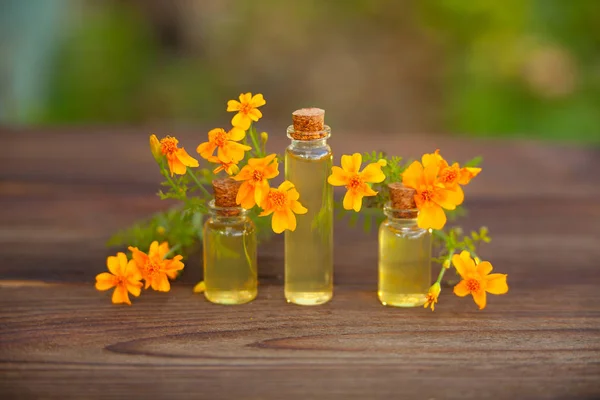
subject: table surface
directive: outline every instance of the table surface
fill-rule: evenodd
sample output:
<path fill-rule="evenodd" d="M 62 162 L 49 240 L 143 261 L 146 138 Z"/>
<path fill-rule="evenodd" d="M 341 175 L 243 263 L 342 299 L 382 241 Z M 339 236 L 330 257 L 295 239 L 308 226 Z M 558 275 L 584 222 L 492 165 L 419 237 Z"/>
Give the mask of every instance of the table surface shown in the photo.
<path fill-rule="evenodd" d="M 483 173 L 465 190 L 469 215 L 461 222 L 466 229 L 487 225 L 494 240 L 480 252 L 501 272 L 508 273 L 509 294 L 489 297 L 488 307 L 480 312 L 470 298 L 456 298 L 448 288 L 442 292 L 437 310 L 384 308 L 376 299 L 376 236 L 335 222 L 335 296 L 329 304 L 312 308 L 286 304 L 283 297 L 283 238 L 279 236 L 259 248 L 259 298 L 244 306 L 219 306 L 208 303 L 202 296 L 192 294 L 192 285 L 201 278 L 201 261 L 192 258 L 170 293 L 144 292 L 132 307 L 111 305 L 110 294 L 94 290 L 94 276 L 105 269 L 105 257 L 116 250 L 104 247 L 110 233 L 166 206 L 155 195 L 160 179 L 147 148 L 147 134 L 141 129 L 78 128 L 16 131 L 0 128 L 3 147 L 0 166 L 0 398 L 143 398 L 241 398 L 250 399 L 361 398 L 596 398 L 600 397 L 600 150 L 564 145 L 420 135 L 405 136 L 339 132 L 330 140 L 336 155 L 373 148 L 413 157 L 439 147 L 448 159 L 465 160 L 475 155 L 484 156 Z M 207 131 L 186 130 L 178 135 L 191 154 Z M 288 139 L 271 133 L 270 149 L 282 151 Z"/>

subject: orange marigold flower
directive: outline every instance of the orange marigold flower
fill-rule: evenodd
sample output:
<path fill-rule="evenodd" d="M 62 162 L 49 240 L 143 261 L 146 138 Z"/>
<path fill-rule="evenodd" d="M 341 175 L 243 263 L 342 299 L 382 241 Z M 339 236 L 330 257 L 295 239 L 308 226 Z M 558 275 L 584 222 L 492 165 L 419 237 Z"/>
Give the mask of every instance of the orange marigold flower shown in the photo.
<path fill-rule="evenodd" d="M 168 278 L 173 279 L 177 278 L 177 271 L 181 270 L 185 267 L 181 261 L 183 257 L 179 254 L 172 259 L 166 259 L 165 257 L 169 252 L 169 246 L 167 242 L 163 242 L 159 246 L 158 241 L 153 241 L 150 246 L 148 254 L 141 251 L 138 248 L 129 246 L 129 249 L 132 253 L 133 258 L 145 282 L 145 289 L 151 286 L 153 290 L 167 292 L 170 290 L 170 284 Z"/>
<path fill-rule="evenodd" d="M 481 172 L 481 168 L 463 167 L 462 169 L 458 163 L 454 163 L 450 166 L 446 160 L 439 154 L 439 149 L 434 153 L 428 154 L 424 154 L 422 158 L 422 163 L 424 167 L 426 167 L 433 162 L 439 166 L 438 181 L 447 189 L 455 191 L 461 199 L 461 203 L 464 198 L 464 194 L 460 185 L 467 185 L 473 177 L 477 176 Z"/>
<path fill-rule="evenodd" d="M 362 208 L 362 200 L 364 196 L 374 196 L 378 193 L 370 187 L 367 183 L 379 183 L 385 180 L 385 176 L 381 169 L 383 163 L 379 162 L 368 164 L 361 173 L 359 172 L 362 161 L 362 155 L 355 152 L 352 156 L 344 154 L 341 158 L 341 168 L 336 166 L 332 167 L 332 173 L 328 178 L 328 182 L 334 186 L 346 186 L 347 192 L 343 200 L 343 205 L 344 209 L 349 210 L 354 209 L 357 213 Z"/>
<path fill-rule="evenodd" d="M 424 308 L 431 307 L 431 310 L 434 311 L 435 304 L 438 302 L 438 297 L 441 291 L 441 287 L 439 283 L 437 282 L 430 287 L 428 292 L 426 301 L 424 305 Z"/>
<path fill-rule="evenodd" d="M 140 281 L 143 278 L 133 260 L 128 261 L 124 253 L 120 252 L 115 256 L 111 256 L 107 257 L 107 266 L 110 273 L 101 273 L 96 276 L 96 282 L 95 286 L 97 290 L 104 291 L 115 287 L 112 297 L 112 303 L 116 304 L 125 303 L 131 305 L 129 297 L 129 293 L 136 297 L 140 295 L 142 284 Z"/>
<path fill-rule="evenodd" d="M 224 171 L 229 175 L 237 174 L 239 172 L 239 168 L 236 163 L 232 161 L 228 162 L 224 162 L 220 160 L 217 156 L 211 156 L 206 160 L 212 163 L 215 163 L 220 164 L 213 171 L 214 174 L 218 174 L 219 172 Z"/>
<path fill-rule="evenodd" d="M 265 216 L 273 214 L 272 221 L 272 228 L 275 233 L 280 233 L 287 229 L 293 232 L 296 228 L 296 219 L 295 214 L 305 214 L 308 210 L 298 201 L 299 197 L 299 193 L 291 182 L 286 180 L 277 189 L 271 188 L 269 191 L 261 207 L 265 210 L 258 216 Z"/>
<path fill-rule="evenodd" d="M 178 141 L 175 137 L 167 136 L 160 140 L 160 151 L 167 159 L 169 168 L 171 175 L 178 174 L 182 175 L 186 173 L 188 167 L 198 167 L 199 165 L 198 161 L 190 156 L 185 150 L 184 148 L 177 148 Z"/>
<path fill-rule="evenodd" d="M 228 163 L 232 162 L 236 164 L 244 158 L 245 151 L 251 150 L 251 147 L 237 142 L 241 140 L 245 137 L 245 131 L 234 126 L 229 132 L 225 132 L 225 130 L 221 128 L 212 129 L 212 130 L 208 132 L 208 142 L 201 143 L 196 150 L 203 158 L 208 159 L 213 156 L 214 151 L 218 148 L 217 155 L 218 159 L 224 163 Z"/>
<path fill-rule="evenodd" d="M 276 154 L 272 154 L 263 158 L 252 158 L 248 160 L 248 164 L 242 168 L 238 175 L 232 178 L 238 181 L 244 181 L 240 187 L 236 199 L 236 203 L 246 209 L 250 209 L 256 204 L 261 206 L 269 192 L 270 187 L 267 179 L 271 179 L 279 175 L 278 166 L 278 162 L 276 159 Z"/>
<path fill-rule="evenodd" d="M 456 254 L 452 256 L 452 262 L 462 279 L 454 288 L 454 293 L 458 296 L 463 297 L 471 293 L 475 302 L 482 310 L 486 305 L 486 293 L 497 294 L 504 294 L 508 292 L 507 275 L 498 273 L 490 274 L 493 268 L 490 262 L 484 261 L 476 265 L 468 251 L 462 251 L 460 255 Z"/>
<path fill-rule="evenodd" d="M 446 216 L 443 209 L 452 210 L 458 205 L 462 203 L 463 197 L 455 191 L 450 190 L 441 185 L 438 181 L 439 164 L 433 163 L 428 163 L 425 169 L 419 161 L 415 161 L 402 173 L 402 185 L 416 189 L 415 201 L 419 211 L 417 220 L 418 226 L 424 229 L 442 229 L 446 222 Z"/>
<path fill-rule="evenodd" d="M 249 129 L 252 121 L 258 121 L 262 116 L 262 112 L 257 108 L 266 104 L 262 94 L 257 94 L 253 96 L 250 92 L 239 95 L 239 102 L 235 100 L 229 100 L 227 104 L 227 112 L 233 112 L 237 111 L 237 113 L 233 118 L 231 122 L 233 126 L 239 127 L 245 131 Z"/>

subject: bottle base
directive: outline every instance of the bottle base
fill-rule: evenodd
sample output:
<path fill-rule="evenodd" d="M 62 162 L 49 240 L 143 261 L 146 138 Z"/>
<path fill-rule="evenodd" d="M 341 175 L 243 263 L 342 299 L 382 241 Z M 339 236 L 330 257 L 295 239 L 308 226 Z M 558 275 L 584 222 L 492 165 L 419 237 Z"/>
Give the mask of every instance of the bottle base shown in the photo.
<path fill-rule="evenodd" d="M 304 305 L 306 306 L 323 304 L 329 301 L 333 296 L 333 292 L 286 292 L 285 295 L 287 302 L 299 305 Z"/>
<path fill-rule="evenodd" d="M 392 294 L 388 293 L 378 292 L 378 296 L 380 301 L 384 306 L 405 307 L 414 307 L 423 306 L 425 303 L 427 298 L 425 294 L 421 293 L 409 294 Z"/>
<path fill-rule="evenodd" d="M 216 304 L 231 305 L 244 304 L 250 302 L 256 298 L 257 292 L 253 291 L 219 291 L 215 292 L 209 291 L 204 292 L 206 299 L 211 302 Z"/>

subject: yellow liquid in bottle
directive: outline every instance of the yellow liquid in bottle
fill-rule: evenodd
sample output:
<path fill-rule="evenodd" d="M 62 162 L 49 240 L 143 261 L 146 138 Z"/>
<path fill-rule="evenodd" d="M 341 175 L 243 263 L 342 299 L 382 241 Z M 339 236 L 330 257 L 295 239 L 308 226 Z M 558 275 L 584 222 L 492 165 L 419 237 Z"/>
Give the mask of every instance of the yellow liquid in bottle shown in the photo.
<path fill-rule="evenodd" d="M 330 300 L 333 295 L 333 189 L 326 181 L 331 172 L 332 160 L 331 152 L 317 159 L 302 158 L 294 154 L 288 148 L 285 158 L 286 179 L 290 180 L 296 187 L 300 195 L 299 202 L 309 210 L 305 215 L 297 215 L 297 229 L 293 232 L 285 231 L 285 296 L 288 302 L 303 305 L 315 305 L 322 304 Z"/>
<path fill-rule="evenodd" d="M 430 232 L 416 227 L 396 227 L 386 221 L 381 226 L 379 232 L 379 266 L 378 297 L 383 305 L 402 307 L 409 307 L 420 306 L 425 303 L 428 290 L 431 284 L 431 250 L 432 242 Z"/>
<path fill-rule="evenodd" d="M 247 221 L 241 221 L 237 223 L 223 223 L 218 221 L 208 220 L 204 229 L 204 281 L 206 286 L 204 294 L 209 301 L 220 304 L 243 304 L 252 300 L 257 296 L 256 238 L 254 225 Z"/>

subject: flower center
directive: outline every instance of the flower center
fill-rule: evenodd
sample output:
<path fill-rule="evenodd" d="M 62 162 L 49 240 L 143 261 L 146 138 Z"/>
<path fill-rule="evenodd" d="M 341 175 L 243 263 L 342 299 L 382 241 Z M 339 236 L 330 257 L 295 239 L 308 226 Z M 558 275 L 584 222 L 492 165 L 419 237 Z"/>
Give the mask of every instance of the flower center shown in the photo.
<path fill-rule="evenodd" d="M 248 103 L 246 104 L 242 104 L 240 111 L 243 114 L 248 115 L 252 109 L 251 105 Z"/>
<path fill-rule="evenodd" d="M 160 272 L 160 266 L 150 260 L 148 260 L 145 265 L 144 268 L 148 276 L 153 276 Z"/>
<path fill-rule="evenodd" d="M 466 281 L 467 288 L 468 288 L 470 292 L 476 292 L 480 290 L 480 284 L 478 280 L 474 279 L 470 279 Z"/>
<path fill-rule="evenodd" d="M 161 139 L 160 143 L 161 145 L 161 151 L 163 155 L 167 155 L 176 152 L 177 148 L 178 140 L 175 138 L 168 136 L 164 137 L 166 138 Z"/>
<path fill-rule="evenodd" d="M 363 181 L 358 174 L 357 174 L 352 177 L 351 177 L 347 186 L 346 185 L 347 189 L 352 190 L 356 190 L 361 187 L 364 182 Z"/>
<path fill-rule="evenodd" d="M 228 136 L 226 132 L 222 131 L 218 131 L 220 132 L 217 132 L 214 138 L 214 140 L 215 144 L 219 147 L 223 147 L 227 141 L 228 140 Z"/>
<path fill-rule="evenodd" d="M 120 286 L 125 284 L 126 279 L 125 278 L 121 276 L 116 276 L 115 279 L 116 286 Z"/>
<path fill-rule="evenodd" d="M 275 208 L 280 209 L 285 206 L 287 200 L 287 196 L 285 193 L 278 191 L 271 191 L 268 196 L 271 203 L 274 207 Z"/>
<path fill-rule="evenodd" d="M 252 179 L 255 182 L 260 182 L 263 180 L 264 176 L 263 172 L 256 170 L 253 172 Z"/>
<path fill-rule="evenodd" d="M 433 195 L 432 191 L 428 190 L 425 190 L 420 193 L 420 196 L 423 202 L 428 202 L 432 200 Z"/>
<path fill-rule="evenodd" d="M 454 182 L 458 176 L 456 171 L 453 169 L 446 169 L 441 173 L 440 180 L 443 182 L 449 183 L 450 182 Z"/>

